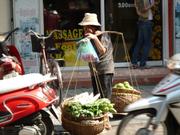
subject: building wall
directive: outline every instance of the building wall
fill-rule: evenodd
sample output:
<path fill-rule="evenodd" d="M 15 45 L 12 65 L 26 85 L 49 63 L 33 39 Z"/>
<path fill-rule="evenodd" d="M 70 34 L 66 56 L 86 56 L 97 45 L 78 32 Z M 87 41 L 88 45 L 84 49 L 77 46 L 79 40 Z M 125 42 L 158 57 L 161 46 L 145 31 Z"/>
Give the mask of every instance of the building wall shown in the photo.
<path fill-rule="evenodd" d="M 12 26 L 13 28 L 12 22 L 11 24 L 12 12 L 13 8 L 12 3 L 13 0 L 0 0 L 0 19 L 1 17 L 0 22 L 0 33 L 3 32 L 5 32 L 11 29 Z M 163 34 L 167 33 L 167 31 L 171 35 L 163 36 L 163 41 L 164 39 L 163 46 L 168 49 L 167 50 L 163 50 L 164 55 L 165 54 L 169 53 L 169 55 L 165 57 L 170 57 L 168 56 L 173 54 L 173 47 L 172 49 L 173 43 L 173 39 L 170 38 L 173 36 L 173 30 L 172 26 L 164 25 L 163 26 Z M 174 0 L 172 1 L 173 0 L 168 0 L 168 4 L 163 5 L 163 10 L 169 10 L 166 12 L 163 13 L 169 13 L 169 16 L 172 17 L 173 3 Z M 162 21 L 167 23 L 166 24 L 170 23 L 172 25 L 174 23 L 170 21 L 173 21 L 173 19 L 169 19 L 169 17 L 166 21 L 165 19 Z M 162 14 L 163 18 L 165 18 L 165 16 L 168 14 Z M 166 27 L 169 28 L 166 32 L 165 26 Z M 102 12 L 103 11 L 101 7 Z M 104 0 L 100 0 L 102 1 Z M 165 1 L 164 3 L 166 3 Z M 170 11 L 169 9 L 170 7 Z M 102 5 L 102 2 L 101 3 Z M 165 38 L 166 37 L 168 38 Z M 167 40 L 168 39 L 170 40 Z M 170 42 L 167 42 L 168 41 Z"/>
<path fill-rule="evenodd" d="M 11 3 L 10 5 L 10 0 L 0 0 L 0 19 L 1 17 L 0 22 L 0 32 L 8 32 L 6 31 L 10 30 L 11 26 L 11 15 L 12 17 L 11 13 L 12 9 L 11 11 L 11 5 L 10 7 Z"/>

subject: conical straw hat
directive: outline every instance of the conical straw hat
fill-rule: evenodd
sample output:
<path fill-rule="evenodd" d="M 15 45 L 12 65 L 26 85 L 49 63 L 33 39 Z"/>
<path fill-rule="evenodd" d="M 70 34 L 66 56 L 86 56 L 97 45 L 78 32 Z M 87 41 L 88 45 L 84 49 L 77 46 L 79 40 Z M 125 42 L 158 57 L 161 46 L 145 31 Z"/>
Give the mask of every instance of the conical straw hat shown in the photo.
<path fill-rule="evenodd" d="M 97 15 L 98 14 L 92 13 L 85 13 L 83 20 L 78 24 L 82 26 L 91 25 L 96 26 L 100 26 L 102 25 L 98 22 Z"/>

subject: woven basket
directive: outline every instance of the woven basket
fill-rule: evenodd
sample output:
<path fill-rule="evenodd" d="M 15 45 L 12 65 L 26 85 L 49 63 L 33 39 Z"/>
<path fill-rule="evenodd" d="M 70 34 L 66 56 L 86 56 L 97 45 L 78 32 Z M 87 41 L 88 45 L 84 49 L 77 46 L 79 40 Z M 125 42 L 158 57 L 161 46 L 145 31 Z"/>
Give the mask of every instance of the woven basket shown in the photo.
<path fill-rule="evenodd" d="M 133 90 L 117 89 L 113 88 L 112 92 L 111 101 L 111 102 L 115 104 L 114 107 L 118 113 L 122 113 L 124 112 L 124 108 L 128 105 L 140 99 L 141 97 L 141 92 L 137 90 Z"/>
<path fill-rule="evenodd" d="M 66 118 L 62 115 L 62 124 L 63 128 L 69 132 L 74 135 L 96 135 L 102 132 L 104 128 L 104 120 L 98 121 L 97 121 L 94 123 L 92 123 L 88 122 L 90 123 L 85 122 L 90 120 L 85 120 L 77 122 L 78 121 L 73 121 Z"/>
<path fill-rule="evenodd" d="M 88 135 L 96 135 L 103 131 L 103 130 L 105 126 L 105 122 L 107 115 L 107 114 L 102 115 L 98 117 L 80 117 L 78 118 L 74 117 L 67 111 L 65 103 L 72 99 L 70 98 L 61 103 L 61 112 L 62 112 L 61 116 L 62 124 L 63 128 L 69 132 L 74 135 L 87 135 L 87 131 L 88 133 Z"/>

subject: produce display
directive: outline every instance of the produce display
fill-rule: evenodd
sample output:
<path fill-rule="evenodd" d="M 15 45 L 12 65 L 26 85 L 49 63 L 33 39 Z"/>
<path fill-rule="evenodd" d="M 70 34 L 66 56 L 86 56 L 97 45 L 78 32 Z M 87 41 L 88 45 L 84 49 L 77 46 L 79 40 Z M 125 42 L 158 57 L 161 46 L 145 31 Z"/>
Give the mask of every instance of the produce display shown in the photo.
<path fill-rule="evenodd" d="M 130 85 L 128 81 L 124 81 L 122 84 L 121 82 L 114 85 L 113 88 L 122 89 L 134 90 L 133 86 Z"/>
<path fill-rule="evenodd" d="M 118 113 L 120 113 L 124 112 L 124 108 L 128 105 L 140 99 L 141 97 L 141 93 L 138 89 L 137 91 L 133 86 L 132 87 L 128 81 L 124 81 L 124 82 L 117 83 L 113 86 L 111 99 L 112 103 L 116 104 L 114 106 Z"/>
<path fill-rule="evenodd" d="M 94 96 L 93 93 L 89 94 L 90 93 L 86 92 L 67 99 L 65 99 L 61 105 L 62 115 L 61 114 L 62 125 L 64 129 L 74 135 L 87 135 L 87 130 L 89 135 L 96 135 L 103 131 L 109 120 L 109 117 L 114 113 L 117 111 L 114 109 L 114 104 L 112 104 L 110 100 L 106 98 L 99 98 L 100 96 L 100 94 L 98 94 Z"/>
<path fill-rule="evenodd" d="M 67 100 L 63 105 L 64 110 L 71 115 L 76 118 L 85 117 L 89 117 L 93 118 L 94 117 L 98 117 L 104 115 L 106 113 L 113 113 L 117 111 L 113 108 L 114 104 L 112 104 L 110 100 L 106 98 L 100 98 L 99 100 L 99 94 L 95 96 L 92 95 L 94 94 L 90 94 L 90 95 L 86 92 L 84 93 L 83 93 Z"/>

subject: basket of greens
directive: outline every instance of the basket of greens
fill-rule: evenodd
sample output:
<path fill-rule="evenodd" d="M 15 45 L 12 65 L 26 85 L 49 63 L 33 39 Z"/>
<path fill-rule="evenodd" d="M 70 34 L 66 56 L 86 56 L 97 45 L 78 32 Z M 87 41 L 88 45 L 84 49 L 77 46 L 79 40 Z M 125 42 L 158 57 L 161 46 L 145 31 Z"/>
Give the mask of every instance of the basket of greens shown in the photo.
<path fill-rule="evenodd" d="M 93 94 L 83 93 L 81 94 L 71 98 L 66 99 L 61 105 L 62 113 L 62 126 L 68 131 L 73 134 L 78 135 L 83 135 L 87 134 L 87 130 L 89 135 L 95 135 L 103 131 L 104 127 L 104 123 L 107 116 L 112 113 L 116 112 L 116 111 L 113 106 L 114 106 L 110 101 L 109 99 L 105 98 L 103 98 L 99 99 L 99 95 L 93 96 Z"/>

